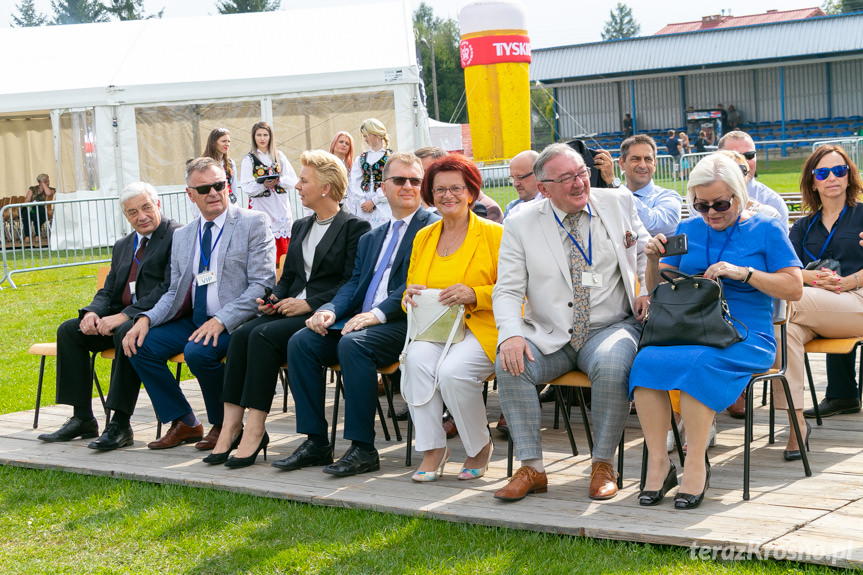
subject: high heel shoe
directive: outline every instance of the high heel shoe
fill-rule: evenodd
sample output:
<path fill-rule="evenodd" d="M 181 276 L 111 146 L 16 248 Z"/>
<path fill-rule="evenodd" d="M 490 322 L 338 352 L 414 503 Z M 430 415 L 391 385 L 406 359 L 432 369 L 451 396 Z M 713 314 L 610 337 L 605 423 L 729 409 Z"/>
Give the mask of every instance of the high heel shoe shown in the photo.
<path fill-rule="evenodd" d="M 427 482 L 434 481 L 443 475 L 444 468 L 450 456 L 450 452 L 447 446 L 446 448 L 438 468 L 433 471 L 417 471 L 412 475 L 411 479 L 416 482 Z"/>
<path fill-rule="evenodd" d="M 241 458 L 233 456 L 228 458 L 224 465 L 229 468 L 240 468 L 250 466 L 254 463 L 259 452 L 263 449 L 264 459 L 265 462 L 267 457 L 266 453 L 269 440 L 269 436 L 266 430 L 258 447 L 251 456 Z"/>
<path fill-rule="evenodd" d="M 802 455 L 798 445 L 798 450 L 784 450 L 783 454 L 785 461 L 794 461 L 802 459 Z M 804 440 L 805 449 L 809 452 L 809 439 L 811 431 L 811 427 L 809 423 L 810 422 L 806 422 L 806 434 Z"/>
<path fill-rule="evenodd" d="M 229 456 L 232 451 L 237 449 L 244 433 L 242 428 L 240 432 L 226 452 L 218 453 L 214 452 L 203 458 L 203 462 L 212 465 L 223 464 L 227 461 Z"/>
<path fill-rule="evenodd" d="M 494 448 L 492 440 L 489 440 L 489 448 L 486 462 L 482 468 L 474 469 L 463 468 L 458 475 L 458 480 L 470 480 L 482 477 L 488 469 Z"/>
<path fill-rule="evenodd" d="M 697 495 L 682 493 L 678 492 L 674 502 L 674 508 L 682 510 L 693 509 L 697 508 L 702 502 L 709 487 L 710 473 L 710 466 L 709 462 L 706 462 L 706 477 L 703 491 Z"/>
<path fill-rule="evenodd" d="M 678 482 L 675 464 L 670 461 L 670 469 L 659 491 L 648 491 L 642 490 L 639 495 L 639 504 L 643 506 L 653 506 L 659 504 L 670 489 L 678 485 Z"/>

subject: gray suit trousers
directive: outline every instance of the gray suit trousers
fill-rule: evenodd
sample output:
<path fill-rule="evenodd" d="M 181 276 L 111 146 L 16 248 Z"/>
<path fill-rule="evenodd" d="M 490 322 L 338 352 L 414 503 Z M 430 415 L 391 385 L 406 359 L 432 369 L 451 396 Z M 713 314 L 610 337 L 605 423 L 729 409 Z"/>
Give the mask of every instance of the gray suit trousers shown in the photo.
<path fill-rule="evenodd" d="M 635 357 L 642 325 L 633 318 L 599 329 L 590 330 L 587 341 L 578 352 L 568 344 L 559 350 L 545 356 L 528 340 L 535 361 L 531 362 L 525 358 L 525 371 L 519 376 L 513 376 L 501 368 L 499 354 L 495 367 L 501 404 L 515 448 L 515 457 L 520 461 L 542 458 L 540 406 L 535 386 L 552 380 L 568 372 L 576 369 L 587 374 L 591 381 L 591 414 L 594 439 L 593 461 L 613 462 L 615 450 L 621 438 L 630 410 L 630 402 L 628 393 L 630 369 Z"/>

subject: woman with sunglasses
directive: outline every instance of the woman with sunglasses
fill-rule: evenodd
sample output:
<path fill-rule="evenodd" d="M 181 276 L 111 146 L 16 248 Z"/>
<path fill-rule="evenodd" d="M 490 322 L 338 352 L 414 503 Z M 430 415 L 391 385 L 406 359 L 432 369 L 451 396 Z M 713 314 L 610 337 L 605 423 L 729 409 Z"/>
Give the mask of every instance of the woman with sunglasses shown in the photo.
<path fill-rule="evenodd" d="M 492 291 L 497 279 L 497 262 L 503 226 L 479 217 L 470 209 L 479 196 L 482 178 L 478 168 L 467 158 L 458 154 L 450 154 L 433 162 L 423 178 L 421 195 L 425 202 L 436 207 L 442 220 L 418 231 L 414 241 L 402 307 L 417 306 L 424 296 L 420 294 L 429 288 L 440 288 L 437 301 L 446 306 L 464 306 L 463 339 L 447 348 L 444 343 L 416 340 L 409 344 L 403 366 L 402 391 L 416 429 L 416 449 L 423 453 L 423 460 L 411 479 L 417 482 L 433 481 L 441 477 L 450 454 L 441 420 L 446 405 L 454 419 L 467 455 L 458 478 L 466 481 L 482 477 L 488 468 L 493 449 L 482 392 L 483 382 L 494 370 L 497 342 L 497 330 L 492 310 Z"/>
<path fill-rule="evenodd" d="M 205 149 L 201 156 L 211 158 L 217 161 L 223 168 L 226 175 L 228 187 L 228 195 L 232 203 L 236 203 L 237 199 L 235 193 L 237 189 L 236 181 L 237 171 L 235 163 L 228 155 L 231 143 L 231 139 L 230 132 L 224 128 L 215 128 L 209 135 Z"/>
<path fill-rule="evenodd" d="M 800 187 L 803 202 L 809 214 L 795 222 L 790 232 L 790 240 L 806 269 L 802 271 L 804 284 L 802 299 L 791 305 L 788 333 L 788 380 L 801 426 L 805 371 L 804 344 L 817 337 L 834 338 L 863 336 L 863 252 L 858 235 L 863 226 L 863 207 L 860 202 L 863 184 L 857 167 L 840 145 L 824 145 L 815 150 L 804 164 Z M 827 362 L 828 383 L 825 398 L 819 405 L 822 416 L 860 411 L 854 369 L 855 353 L 845 355 L 828 355 Z M 783 455 L 789 460 L 800 459 L 800 447 L 792 434 Z M 784 395 L 773 391 L 776 409 L 786 408 Z M 814 417 L 814 410 L 807 410 L 806 416 Z M 811 429 L 807 423 L 806 440 Z"/>
<path fill-rule="evenodd" d="M 710 468 L 705 458 L 714 415 L 735 401 L 753 374 L 766 371 L 773 363 L 776 351 L 773 327 L 773 298 L 799 300 L 802 290 L 799 262 L 780 220 L 744 211 L 748 201 L 744 178 L 737 164 L 725 155 L 714 153 L 701 160 L 692 171 L 688 183 L 688 202 L 703 217 L 684 220 L 675 232 L 688 237 L 688 253 L 664 258 L 666 238 L 660 233 L 649 240 L 644 250 L 648 260 L 645 278 L 648 289 L 652 291 L 659 281 L 661 269 L 679 270 L 690 275 L 701 274 L 710 279 L 720 278 L 731 315 L 744 321 L 748 329 L 748 337 L 726 348 L 691 345 L 641 348 L 634 362 L 630 376 L 630 391 L 634 398 L 648 449 L 648 462 L 645 485 L 639 496 L 639 504 L 648 506 L 660 503 L 668 491 L 679 483 L 676 468 L 668 457 L 665 442 L 671 410 L 667 391 L 680 390 L 680 407 L 687 434 L 688 450 L 681 482 L 674 504 L 676 509 L 692 509 L 700 504 L 709 485 Z"/>
<path fill-rule="evenodd" d="M 270 217 L 272 230 L 276 241 L 276 261 L 278 262 L 283 254 L 287 253 L 293 219 L 288 197 L 289 190 L 297 183 L 297 177 L 292 166 L 281 151 L 276 150 L 272 129 L 268 123 L 262 121 L 253 125 L 251 132 L 252 136 L 252 144 L 250 152 L 242 159 L 240 171 L 240 184 L 244 193 L 249 197 L 249 208 L 264 212 Z"/>
<path fill-rule="evenodd" d="M 246 467 L 253 464 L 259 451 L 263 448 L 265 457 L 269 438 L 265 429 L 265 421 L 273 400 L 279 370 L 285 361 L 289 338 L 305 326 L 305 322 L 317 308 L 331 300 L 339 288 L 350 279 L 353 269 L 359 238 L 370 229 L 370 224 L 340 209 L 339 202 L 343 199 L 347 183 L 347 173 L 342 162 L 336 157 L 322 150 L 304 152 L 301 157 L 302 166 L 296 187 L 303 205 L 313 211 L 313 215 L 299 219 L 292 225 L 292 237 L 281 277 L 272 293 L 257 301 L 261 316 L 248 322 L 233 333 L 227 354 L 222 399 L 224 403 L 224 421 L 218 441 L 212 453 L 203 460 L 209 464 L 223 464 L 232 468 Z M 242 423 L 248 409 L 245 430 Z M 235 456 L 228 457 L 235 448 Z"/>

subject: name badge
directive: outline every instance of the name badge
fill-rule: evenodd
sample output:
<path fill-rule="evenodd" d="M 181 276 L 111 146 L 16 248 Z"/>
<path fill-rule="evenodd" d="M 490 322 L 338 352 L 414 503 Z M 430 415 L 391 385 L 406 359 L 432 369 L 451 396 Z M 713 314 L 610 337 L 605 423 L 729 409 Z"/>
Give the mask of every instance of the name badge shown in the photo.
<path fill-rule="evenodd" d="M 601 276 L 591 271 L 582 272 L 582 285 L 586 287 L 590 287 L 601 288 L 603 284 Z"/>
<path fill-rule="evenodd" d="M 134 296 L 135 294 L 136 296 L 136 283 L 135 281 L 131 281 L 128 283 L 129 287 L 130 295 Z"/>
<path fill-rule="evenodd" d="M 199 273 L 196 277 L 196 286 L 205 286 L 216 282 L 216 277 L 214 271 L 206 271 Z"/>

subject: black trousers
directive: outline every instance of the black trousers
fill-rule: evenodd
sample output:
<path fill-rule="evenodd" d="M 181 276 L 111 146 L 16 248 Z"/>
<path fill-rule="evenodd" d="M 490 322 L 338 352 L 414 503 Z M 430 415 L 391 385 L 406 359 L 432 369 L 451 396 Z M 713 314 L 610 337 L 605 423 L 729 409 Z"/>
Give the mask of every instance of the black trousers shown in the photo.
<path fill-rule="evenodd" d="M 260 410 L 269 413 L 272 403 L 278 379 L 278 371 L 286 360 L 289 339 L 297 332 L 305 327 L 305 322 L 312 314 L 289 317 L 264 315 L 248 322 L 232 333 L 226 360 L 225 378 L 222 395 L 223 402 Z"/>
<path fill-rule="evenodd" d="M 112 366 L 110 385 L 106 404 L 109 409 L 123 412 L 131 415 L 134 411 L 141 385 L 141 381 L 122 349 L 122 339 L 134 323 L 130 320 L 117 327 L 112 336 L 86 335 L 79 330 L 79 319 L 71 319 L 62 323 L 57 329 L 57 362 L 56 399 L 57 403 L 76 406 L 88 405 L 92 399 L 93 385 L 90 369 L 90 353 L 115 348 L 115 359 Z"/>
<path fill-rule="evenodd" d="M 857 349 L 853 352 L 848 354 L 827 354 L 826 365 L 827 377 L 828 381 L 825 396 L 832 399 L 845 398 L 856 398 L 858 392 L 855 367 L 857 356 Z"/>

